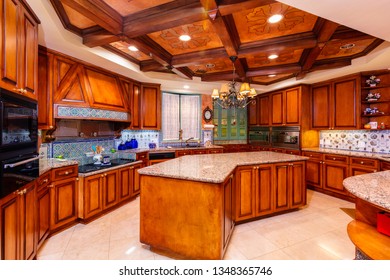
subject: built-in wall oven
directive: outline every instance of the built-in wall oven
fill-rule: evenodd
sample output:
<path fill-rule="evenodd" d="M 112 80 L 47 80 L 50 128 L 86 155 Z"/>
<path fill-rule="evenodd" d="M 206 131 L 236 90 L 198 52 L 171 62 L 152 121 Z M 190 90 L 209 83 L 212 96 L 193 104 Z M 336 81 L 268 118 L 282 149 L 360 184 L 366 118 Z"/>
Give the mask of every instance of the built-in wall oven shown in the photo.
<path fill-rule="evenodd" d="M 252 145 L 269 146 L 270 144 L 270 128 L 268 127 L 259 127 L 255 126 L 257 127 L 249 127 L 248 134 L 248 143 Z"/>
<path fill-rule="evenodd" d="M 38 130 L 37 121 L 37 102 L 0 88 L 0 177 L 0 198 L 22 187 L 35 179 L 39 176 L 39 159 L 37 151 Z"/>
<path fill-rule="evenodd" d="M 37 151 L 38 129 L 38 123 L 37 102 L 23 97 L 3 89 L 0 89 L 0 153 L 3 154 L 2 158 L 26 155 Z"/>
<path fill-rule="evenodd" d="M 298 126 L 285 126 L 281 127 L 272 127 L 271 136 L 271 143 L 272 147 L 284 148 L 289 149 L 294 149 L 299 150 L 300 148 L 300 127 Z"/>

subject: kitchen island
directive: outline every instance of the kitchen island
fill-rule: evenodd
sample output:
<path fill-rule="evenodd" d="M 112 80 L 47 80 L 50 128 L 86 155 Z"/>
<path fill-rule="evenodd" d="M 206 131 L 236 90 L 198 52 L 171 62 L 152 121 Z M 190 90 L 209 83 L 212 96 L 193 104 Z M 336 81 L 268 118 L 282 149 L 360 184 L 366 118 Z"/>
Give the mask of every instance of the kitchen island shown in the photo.
<path fill-rule="evenodd" d="M 283 212 L 298 208 L 306 204 L 305 171 L 305 163 L 306 157 L 270 152 L 248 152 L 241 153 L 197 155 L 185 156 L 147 167 L 139 170 L 141 186 L 140 213 L 140 241 L 145 244 L 150 245 L 151 250 L 174 258 L 185 259 L 222 259 L 227 247 L 236 220 L 244 213 L 248 220 Z"/>
<path fill-rule="evenodd" d="M 343 182 L 344 186 L 349 192 L 355 196 L 355 220 L 349 223 L 347 230 L 350 238 L 356 248 L 356 259 L 373 259 L 390 260 L 390 236 L 383 234 L 377 230 L 378 218 L 378 213 L 387 213 L 389 216 L 390 208 L 390 171 L 384 171 L 375 173 L 355 176 L 347 178 Z M 387 227 L 389 225 L 387 219 Z"/>

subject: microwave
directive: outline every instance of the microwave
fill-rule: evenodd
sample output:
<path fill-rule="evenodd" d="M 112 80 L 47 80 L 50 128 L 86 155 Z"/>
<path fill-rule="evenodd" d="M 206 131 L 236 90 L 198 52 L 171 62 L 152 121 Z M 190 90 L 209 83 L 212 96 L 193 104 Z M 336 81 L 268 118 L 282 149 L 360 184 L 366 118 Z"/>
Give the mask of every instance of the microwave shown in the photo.
<path fill-rule="evenodd" d="M 248 143 L 252 145 L 270 146 L 270 128 L 268 127 L 249 127 L 248 136 Z"/>
<path fill-rule="evenodd" d="M 4 89 L 0 89 L 0 113 L 1 117 L 0 122 L 0 149 L 1 157 L 4 158 L 4 154 L 9 154 L 13 156 L 19 156 L 19 154 L 23 154 L 36 152 L 38 139 L 38 119 L 37 102 L 23 97 Z"/>

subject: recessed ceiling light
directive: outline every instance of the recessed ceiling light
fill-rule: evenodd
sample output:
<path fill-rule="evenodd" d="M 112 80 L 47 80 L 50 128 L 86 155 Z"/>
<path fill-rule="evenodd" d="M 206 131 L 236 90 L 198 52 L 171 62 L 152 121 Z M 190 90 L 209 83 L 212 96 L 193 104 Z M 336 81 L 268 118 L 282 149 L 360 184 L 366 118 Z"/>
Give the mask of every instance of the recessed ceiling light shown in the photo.
<path fill-rule="evenodd" d="M 274 59 L 278 58 L 278 55 L 274 54 L 272 54 L 267 57 L 270 59 Z"/>
<path fill-rule="evenodd" d="M 188 35 L 182 35 L 178 38 L 182 41 L 187 41 L 191 40 L 191 37 Z"/>
<path fill-rule="evenodd" d="M 189 89 L 191 87 L 188 85 L 184 85 L 183 88 L 185 89 Z"/>
<path fill-rule="evenodd" d="M 276 23 L 280 21 L 281 21 L 281 20 L 283 17 L 283 15 L 279 14 L 274 14 L 276 15 L 271 15 L 273 16 L 269 17 L 267 21 L 270 23 Z"/>
<path fill-rule="evenodd" d="M 268 77 L 273 78 L 271 77 L 276 77 L 276 74 L 269 74 Z"/>
<path fill-rule="evenodd" d="M 130 46 L 127 48 L 131 51 L 138 51 L 138 49 L 134 46 Z"/>

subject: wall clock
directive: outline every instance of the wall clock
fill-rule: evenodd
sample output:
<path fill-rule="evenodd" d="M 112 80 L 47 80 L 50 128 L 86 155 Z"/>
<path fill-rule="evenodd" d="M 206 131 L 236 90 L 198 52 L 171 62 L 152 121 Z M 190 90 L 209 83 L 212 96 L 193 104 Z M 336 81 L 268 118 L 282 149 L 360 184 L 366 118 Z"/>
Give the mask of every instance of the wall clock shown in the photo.
<path fill-rule="evenodd" d="M 213 117 L 213 111 L 207 106 L 203 111 L 203 118 L 205 122 L 210 122 Z"/>

